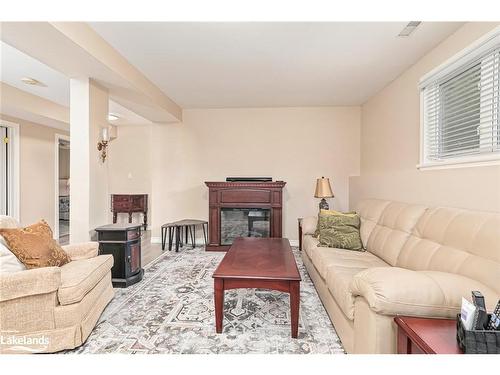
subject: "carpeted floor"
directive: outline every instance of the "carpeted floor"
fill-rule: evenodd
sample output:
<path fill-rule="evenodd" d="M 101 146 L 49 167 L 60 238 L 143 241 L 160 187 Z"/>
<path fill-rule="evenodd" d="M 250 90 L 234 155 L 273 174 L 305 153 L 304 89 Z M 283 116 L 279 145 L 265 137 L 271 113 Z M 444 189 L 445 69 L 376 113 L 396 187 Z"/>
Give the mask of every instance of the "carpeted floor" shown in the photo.
<path fill-rule="evenodd" d="M 201 248 L 193 249 L 186 247 L 178 253 L 167 251 L 147 266 L 144 278 L 140 283 L 126 289 L 115 289 L 116 295 L 104 312 L 98 324 L 84 345 L 67 353 L 217 353 L 323 353 L 327 354 L 344 353 L 343 348 L 300 258 L 300 253 L 294 248 L 295 256 L 302 276 L 299 327 L 299 339 L 290 338 L 289 301 L 288 294 L 260 289 L 243 289 L 226 291 L 224 329 L 222 334 L 215 334 L 213 299 L 213 280 L 211 276 L 225 253 L 206 252 Z"/>

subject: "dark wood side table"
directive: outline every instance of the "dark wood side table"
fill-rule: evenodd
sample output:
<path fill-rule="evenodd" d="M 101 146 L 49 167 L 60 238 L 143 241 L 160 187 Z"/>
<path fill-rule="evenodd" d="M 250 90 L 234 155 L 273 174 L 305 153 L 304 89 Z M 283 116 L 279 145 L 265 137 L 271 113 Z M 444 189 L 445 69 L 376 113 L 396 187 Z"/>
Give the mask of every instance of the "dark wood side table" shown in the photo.
<path fill-rule="evenodd" d="M 456 338 L 456 319 L 450 319 L 420 318 L 416 317 L 396 316 L 394 320 L 398 327 L 397 340 L 397 350 L 398 354 L 463 354 L 463 352 L 459 347 Z"/>
<path fill-rule="evenodd" d="M 298 218 L 298 227 L 299 245 L 299 251 L 303 250 L 302 249 L 302 222 L 303 218 Z"/>
<path fill-rule="evenodd" d="M 118 213 L 124 213 L 128 214 L 128 222 L 132 224 L 132 213 L 143 213 L 144 226 L 144 230 L 148 229 L 147 228 L 148 204 L 148 194 L 111 194 L 111 210 L 113 214 L 113 223 L 117 223 L 117 217 Z"/>
<path fill-rule="evenodd" d="M 142 279 L 144 271 L 141 266 L 141 224 L 110 224 L 95 229 L 98 234 L 99 250 L 99 254 L 112 254 L 114 259 L 114 264 L 111 271 L 112 275 L 112 284 L 116 287 L 127 287 L 138 282 Z"/>

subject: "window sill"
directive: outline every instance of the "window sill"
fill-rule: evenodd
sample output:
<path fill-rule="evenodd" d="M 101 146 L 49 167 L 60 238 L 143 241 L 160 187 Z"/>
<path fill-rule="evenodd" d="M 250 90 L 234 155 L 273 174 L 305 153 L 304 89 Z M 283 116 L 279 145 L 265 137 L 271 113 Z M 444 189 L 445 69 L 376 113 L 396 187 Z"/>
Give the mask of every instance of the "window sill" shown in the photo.
<path fill-rule="evenodd" d="M 431 170 L 448 169 L 462 168 L 491 166 L 500 165 L 500 156 L 495 156 L 497 157 L 487 159 L 483 158 L 474 158 L 457 160 L 451 160 L 439 162 L 427 162 L 419 164 L 415 167 L 421 171 Z"/>

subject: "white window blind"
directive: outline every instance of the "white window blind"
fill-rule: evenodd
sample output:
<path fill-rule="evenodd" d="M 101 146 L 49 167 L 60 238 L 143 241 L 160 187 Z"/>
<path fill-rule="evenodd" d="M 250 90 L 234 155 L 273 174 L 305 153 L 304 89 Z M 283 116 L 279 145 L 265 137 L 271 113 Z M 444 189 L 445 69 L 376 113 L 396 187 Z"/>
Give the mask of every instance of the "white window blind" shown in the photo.
<path fill-rule="evenodd" d="M 500 157 L 500 44 L 497 37 L 495 42 L 472 57 L 470 52 L 466 58 L 454 62 L 453 69 L 447 69 L 446 74 L 435 74 L 433 78 L 427 79 L 421 87 L 423 129 L 421 142 L 423 142 L 421 161 L 421 166 L 443 164 L 465 160 L 469 161 Z"/>

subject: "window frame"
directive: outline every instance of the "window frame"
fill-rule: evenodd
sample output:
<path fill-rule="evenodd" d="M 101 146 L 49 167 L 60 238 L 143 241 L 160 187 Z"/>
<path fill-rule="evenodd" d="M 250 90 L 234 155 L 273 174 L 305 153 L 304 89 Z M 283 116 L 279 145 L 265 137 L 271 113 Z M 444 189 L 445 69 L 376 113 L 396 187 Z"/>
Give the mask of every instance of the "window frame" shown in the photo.
<path fill-rule="evenodd" d="M 438 160 L 428 160 L 426 153 L 426 142 L 425 135 L 426 125 L 425 121 L 424 88 L 436 81 L 448 76 L 452 76 L 458 71 L 469 65 L 483 54 L 494 47 L 500 45 L 500 25 L 488 33 L 422 77 L 419 82 L 420 118 L 420 130 L 419 135 L 420 139 L 419 162 L 417 165 L 418 170 L 440 169 L 494 165 L 500 165 L 500 153 L 490 153 L 478 155 L 459 156 Z"/>

